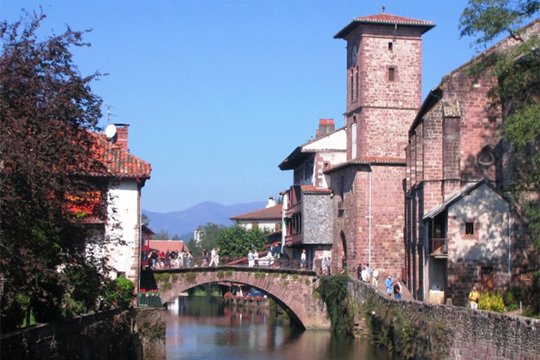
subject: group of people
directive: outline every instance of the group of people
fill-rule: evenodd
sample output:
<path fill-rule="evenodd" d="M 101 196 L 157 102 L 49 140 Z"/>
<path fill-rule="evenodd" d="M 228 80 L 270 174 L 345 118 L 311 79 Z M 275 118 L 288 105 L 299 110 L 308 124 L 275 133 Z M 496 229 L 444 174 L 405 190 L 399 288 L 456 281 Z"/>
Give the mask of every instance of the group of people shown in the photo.
<path fill-rule="evenodd" d="M 362 266 L 362 264 L 359 264 L 357 269 L 357 273 L 358 279 L 363 281 L 366 282 L 371 283 L 372 286 L 377 287 L 378 285 L 378 281 L 379 273 L 378 269 L 373 270 L 370 266 L 369 262 L 366 266 Z"/>
<path fill-rule="evenodd" d="M 386 292 L 388 296 L 388 297 L 393 298 L 392 297 L 397 300 L 401 300 L 402 294 L 402 285 L 399 277 L 394 278 L 392 275 L 389 275 L 387 279 L 385 281 Z"/>
<path fill-rule="evenodd" d="M 192 266 L 193 257 L 191 251 L 183 249 L 180 252 L 176 251 L 171 251 L 167 250 L 166 252 L 154 250 L 148 256 L 148 261 L 150 268 L 154 269 L 175 268 L 173 267 L 180 268 L 186 267 L 188 268 Z"/>

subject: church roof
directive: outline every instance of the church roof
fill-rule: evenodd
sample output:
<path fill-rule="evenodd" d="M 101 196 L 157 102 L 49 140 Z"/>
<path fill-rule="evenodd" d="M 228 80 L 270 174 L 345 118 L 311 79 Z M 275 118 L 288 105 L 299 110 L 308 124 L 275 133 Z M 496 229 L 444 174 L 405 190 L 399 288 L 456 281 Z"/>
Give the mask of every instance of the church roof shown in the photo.
<path fill-rule="evenodd" d="M 364 24 L 373 25 L 396 25 L 421 28 L 423 33 L 429 30 L 435 26 L 435 23 L 431 21 L 422 20 L 400 16 L 384 13 L 379 14 L 355 18 L 352 22 L 345 27 L 334 36 L 336 39 L 345 37 L 360 25 Z"/>

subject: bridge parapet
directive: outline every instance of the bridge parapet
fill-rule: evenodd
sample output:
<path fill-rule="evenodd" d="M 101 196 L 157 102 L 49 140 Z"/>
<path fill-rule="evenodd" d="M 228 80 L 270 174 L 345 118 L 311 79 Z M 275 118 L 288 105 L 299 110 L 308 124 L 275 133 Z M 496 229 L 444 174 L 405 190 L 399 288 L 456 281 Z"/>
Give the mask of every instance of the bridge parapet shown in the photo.
<path fill-rule="evenodd" d="M 272 268 L 256 268 L 240 266 L 221 266 L 217 267 L 205 267 L 185 269 L 165 269 L 152 271 L 163 303 L 171 302 L 182 293 L 190 289 L 204 284 L 226 282 L 245 284 L 259 289 L 265 292 L 286 310 L 294 321 L 306 329 L 330 329 L 330 322 L 326 313 L 326 308 L 317 291 L 319 284 L 319 277 L 312 271 Z"/>

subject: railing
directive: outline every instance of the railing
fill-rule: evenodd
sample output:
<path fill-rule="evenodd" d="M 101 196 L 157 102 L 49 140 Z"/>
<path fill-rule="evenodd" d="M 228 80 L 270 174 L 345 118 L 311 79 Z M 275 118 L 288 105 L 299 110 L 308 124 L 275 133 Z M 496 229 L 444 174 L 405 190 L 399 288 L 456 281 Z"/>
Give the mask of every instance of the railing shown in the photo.
<path fill-rule="evenodd" d="M 297 233 L 299 234 L 287 235 L 285 238 L 285 244 L 286 246 L 290 246 L 301 243 L 303 238 L 302 233 Z"/>
<path fill-rule="evenodd" d="M 448 254 L 448 239 L 446 238 L 432 238 L 431 245 L 431 255 L 434 256 L 444 256 Z"/>

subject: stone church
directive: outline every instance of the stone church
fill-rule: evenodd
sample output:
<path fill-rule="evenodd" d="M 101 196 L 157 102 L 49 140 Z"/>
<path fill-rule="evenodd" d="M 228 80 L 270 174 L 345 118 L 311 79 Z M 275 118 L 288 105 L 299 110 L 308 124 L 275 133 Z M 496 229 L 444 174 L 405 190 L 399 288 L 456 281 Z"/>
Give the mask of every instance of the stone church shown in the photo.
<path fill-rule="evenodd" d="M 512 178 L 508 144 L 504 143 L 500 135 L 501 115 L 489 111 L 487 92 L 495 80 L 488 74 L 474 81 L 467 75 L 468 63 L 448 74 L 423 102 L 421 98 L 422 35 L 436 25 L 431 22 L 382 13 L 377 15 L 356 18 L 334 36 L 347 42 L 347 95 L 345 121 L 347 157 L 345 162 L 333 165 L 324 171 L 329 178 L 333 195 L 333 232 L 332 265 L 334 271 L 355 271 L 359 264 L 372 266 L 385 275 L 391 274 L 402 278 L 415 299 L 437 302 L 465 303 L 465 293 L 475 284 L 486 290 L 503 289 L 526 272 L 528 240 L 518 213 L 506 195 Z M 539 21 L 527 27 L 528 32 L 539 33 Z M 494 48 L 501 49 L 511 45 L 511 41 L 507 40 Z"/>

